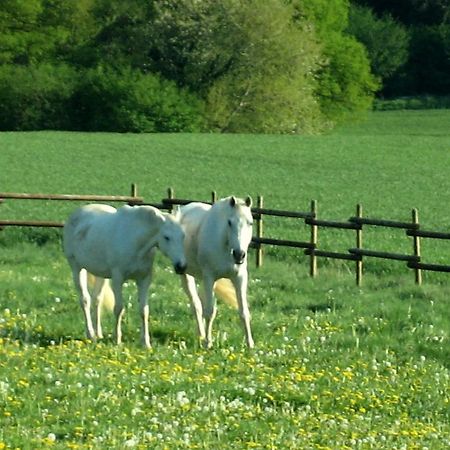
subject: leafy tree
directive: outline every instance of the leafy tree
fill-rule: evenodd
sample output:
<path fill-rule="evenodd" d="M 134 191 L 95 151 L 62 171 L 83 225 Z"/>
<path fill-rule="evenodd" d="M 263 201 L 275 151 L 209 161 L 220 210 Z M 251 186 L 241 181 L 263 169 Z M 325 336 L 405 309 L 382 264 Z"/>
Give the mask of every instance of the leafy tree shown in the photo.
<path fill-rule="evenodd" d="M 54 61 L 92 33 L 92 24 L 90 20 L 90 9 L 95 0 L 79 0 L 75 2 L 71 0 L 2 0 L 0 8 L 0 64 L 10 63 L 17 64 L 33 64 L 45 61 L 50 62 Z"/>
<path fill-rule="evenodd" d="M 100 64 L 117 68 L 130 66 L 148 72 L 149 60 L 148 51 L 151 39 L 150 34 L 152 27 L 152 2 L 145 0 L 129 0 L 125 2 L 121 0 L 94 0 L 94 4 L 91 10 L 91 19 L 95 25 L 95 31 L 91 38 L 78 46 L 73 55 L 74 63 L 91 68 Z"/>
<path fill-rule="evenodd" d="M 155 9 L 151 55 L 155 71 L 158 67 L 163 75 L 201 94 L 207 101 L 206 115 L 213 129 L 231 131 L 274 132 L 301 132 L 317 130 L 325 125 L 313 93 L 316 82 L 314 76 L 320 57 L 320 49 L 311 31 L 293 24 L 293 9 L 280 0 L 227 0 L 220 2 L 209 0 L 202 1 L 188 0 L 181 2 L 174 0 L 165 0 L 158 3 Z"/>
<path fill-rule="evenodd" d="M 351 0 L 356 4 L 369 7 L 380 17 L 388 13 L 396 20 L 408 26 L 449 24 L 450 20 L 450 2 L 447 0 L 398 0 L 394 1 L 390 0 Z"/>
<path fill-rule="evenodd" d="M 388 78 L 384 80 L 385 85 L 382 92 L 388 96 L 414 95 L 427 94 L 446 95 L 450 94 L 449 68 L 450 43 L 449 39 L 450 15 L 450 2 L 446 0 L 399 0 L 394 2 L 386 0 L 352 0 L 355 4 L 368 6 L 374 10 L 378 17 L 382 17 L 388 14 L 408 27 L 410 38 L 409 52 L 407 62 Z"/>
<path fill-rule="evenodd" d="M 80 103 L 73 98 L 78 126 L 104 129 L 112 123 L 119 130 L 187 129 L 187 120 L 192 120 L 194 128 L 198 129 L 198 115 L 204 105 L 209 127 L 213 130 L 300 133 L 320 130 L 329 125 L 329 119 L 339 120 L 368 106 L 375 88 L 362 47 L 352 38 L 343 34 L 347 22 L 348 0 L 224 0 L 220 2 L 213 0 L 78 0 L 3 0 L 0 10 L 0 64 L 19 64 L 35 68 L 44 62 L 57 66 L 62 62 L 76 66 L 85 77 L 80 78 L 83 87 L 75 90 Z M 166 118 L 172 115 L 174 123 L 156 124 L 156 111 Z M 111 122 L 93 123 L 102 113 Z M 163 102 L 159 90 L 166 93 L 168 102 Z M 83 122 L 83 113 L 92 118 Z M 179 100 L 182 111 L 174 107 Z"/>
<path fill-rule="evenodd" d="M 41 0 L 3 0 L 0 9 L 0 64 L 11 63 L 25 63 L 35 60 L 46 49 L 46 44 L 41 34 L 37 32 L 39 17 L 42 11 L 42 7 Z"/>
<path fill-rule="evenodd" d="M 294 7 L 300 20 L 305 20 L 312 24 L 322 45 L 322 52 L 324 59 L 321 69 L 318 74 L 318 87 L 316 91 L 323 113 L 330 119 L 336 122 L 356 118 L 371 107 L 374 94 L 380 86 L 377 80 L 371 73 L 369 60 L 365 48 L 353 37 L 345 33 L 348 23 L 348 12 L 349 4 L 348 0 L 291 0 L 290 2 Z"/>
<path fill-rule="evenodd" d="M 404 72 L 404 77 L 408 76 L 407 81 L 410 83 L 401 87 L 404 89 L 409 89 L 409 93 L 421 93 L 439 95 L 450 95 L 450 25 L 436 25 L 434 26 L 425 26 L 413 28 L 411 42 L 411 52 L 409 60 Z"/>
<path fill-rule="evenodd" d="M 405 64 L 408 58 L 409 50 L 409 34 L 405 27 L 393 19 L 392 16 L 386 14 L 378 19 L 370 8 L 355 5 L 351 5 L 348 32 L 357 38 L 359 42 L 363 43 L 368 52 L 372 71 L 380 79 L 385 80 L 393 75 L 399 68 Z"/>

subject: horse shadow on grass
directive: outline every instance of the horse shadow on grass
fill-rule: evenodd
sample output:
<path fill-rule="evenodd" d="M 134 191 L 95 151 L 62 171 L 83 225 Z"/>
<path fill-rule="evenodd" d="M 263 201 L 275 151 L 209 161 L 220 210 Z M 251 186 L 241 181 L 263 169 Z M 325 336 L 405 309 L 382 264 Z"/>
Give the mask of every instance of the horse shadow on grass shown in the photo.
<path fill-rule="evenodd" d="M 324 313 L 334 311 L 341 308 L 342 307 L 335 304 L 336 303 L 329 302 L 326 302 L 322 303 L 313 303 L 306 305 L 306 309 L 314 313 Z"/>
<path fill-rule="evenodd" d="M 6 341 L 16 342 L 22 345 L 35 346 L 44 348 L 49 347 L 66 345 L 77 342 L 92 343 L 95 345 L 96 342 L 112 346 L 116 345 L 111 334 L 107 335 L 103 338 L 93 342 L 88 339 L 80 332 L 80 336 L 66 335 L 59 332 L 51 333 L 44 330 L 27 329 L 16 325 L 12 327 L 4 327 L 0 329 L 0 337 Z M 179 345 L 182 343 L 188 346 L 195 344 L 194 336 L 190 334 L 185 335 L 181 334 L 178 330 L 158 327 L 152 330 L 151 335 L 152 345 L 165 346 L 172 344 Z M 123 338 L 124 344 L 141 346 L 140 333 L 129 333 L 125 332 Z"/>

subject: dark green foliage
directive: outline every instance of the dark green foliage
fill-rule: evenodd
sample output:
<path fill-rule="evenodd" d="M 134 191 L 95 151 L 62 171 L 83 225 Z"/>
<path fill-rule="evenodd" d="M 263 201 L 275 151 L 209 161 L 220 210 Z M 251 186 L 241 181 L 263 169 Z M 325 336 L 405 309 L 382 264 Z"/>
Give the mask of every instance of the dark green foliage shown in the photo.
<path fill-rule="evenodd" d="M 335 33 L 330 33 L 324 52 L 328 57 L 328 63 L 324 65 L 323 69 L 319 75 L 320 80 L 317 92 L 324 112 L 331 120 L 338 122 L 343 122 L 350 119 L 357 119 L 371 107 L 374 93 L 379 87 L 378 82 L 370 72 L 369 60 L 362 46 L 351 37 Z"/>
<path fill-rule="evenodd" d="M 42 128 L 123 131 L 209 131 L 287 133 L 311 133 L 328 129 L 332 124 L 363 116 L 381 85 L 383 95 L 449 94 L 449 8 L 443 0 L 384 2 L 356 0 L 349 19 L 350 0 L 223 0 L 164 0 L 156 2 L 140 0 L 2 0 L 0 11 L 0 130 L 25 130 Z M 407 34 L 401 23 L 410 27 Z"/>
<path fill-rule="evenodd" d="M 70 123 L 67 107 L 67 103 L 73 93 L 77 79 L 77 75 L 74 69 L 65 65 L 52 66 L 47 64 L 35 66 L 22 66 L 6 65 L 0 66 L 0 130 L 28 130 L 51 129 L 67 129 Z"/>
<path fill-rule="evenodd" d="M 345 34 L 348 23 L 348 11 L 349 5 L 347 0 L 292 0 L 291 2 L 297 12 L 299 24 L 304 20 L 311 24 L 317 32 L 318 38 L 322 46 L 322 66 L 317 75 L 318 79 L 316 93 L 323 113 L 326 117 L 334 122 L 343 122 L 350 119 L 357 119 L 370 108 L 374 94 L 379 87 L 377 81 L 370 71 L 370 62 L 362 45 L 354 38 Z"/>
<path fill-rule="evenodd" d="M 410 37 L 407 62 L 390 77 L 384 80 L 383 94 L 387 97 L 437 95 L 450 95 L 450 83 L 449 79 L 450 67 L 450 2 L 443 0 L 400 0 L 396 1 L 384 0 L 352 0 L 354 4 L 371 7 L 379 19 L 391 15 L 395 21 L 407 27 Z M 396 38 L 400 43 L 403 39 L 394 28 L 390 28 L 392 35 L 386 34 L 385 39 L 386 46 L 395 43 Z M 394 54 L 390 62 L 395 61 Z"/>
<path fill-rule="evenodd" d="M 377 18 L 371 9 L 355 5 L 352 5 L 350 9 L 349 27 L 348 28 L 349 33 L 357 38 L 359 42 L 363 43 L 369 55 L 372 72 L 378 77 L 383 80 L 387 79 L 395 73 L 407 61 L 409 49 L 409 35 L 405 27 L 396 21 L 389 15 L 385 15 L 381 18 Z"/>
<path fill-rule="evenodd" d="M 100 67 L 88 70 L 83 74 L 71 100 L 70 109 L 72 116 L 72 125 L 74 129 L 92 131 L 145 132 L 164 132 L 199 131 L 202 127 L 202 104 L 196 97 L 184 90 L 178 89 L 175 84 L 165 80 L 156 75 L 146 74 L 128 68 L 118 71 L 108 68 Z"/>
<path fill-rule="evenodd" d="M 425 26 L 415 28 L 412 34 L 412 47 L 410 58 L 406 72 L 412 80 L 411 85 L 411 92 L 421 92 L 439 95 L 450 94 L 450 23 L 446 25 Z"/>
<path fill-rule="evenodd" d="M 427 25 L 436 25 L 450 22 L 450 3 L 446 0 L 398 0 L 394 1 L 390 0 L 353 0 L 353 3 L 369 6 L 380 16 L 386 13 L 391 14 L 395 19 L 408 26 Z"/>

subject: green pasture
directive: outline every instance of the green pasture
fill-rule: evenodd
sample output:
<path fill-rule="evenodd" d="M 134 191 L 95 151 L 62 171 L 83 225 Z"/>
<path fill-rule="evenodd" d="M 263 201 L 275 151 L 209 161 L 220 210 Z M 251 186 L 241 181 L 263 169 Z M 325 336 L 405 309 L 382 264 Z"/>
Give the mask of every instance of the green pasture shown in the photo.
<path fill-rule="evenodd" d="M 111 341 L 112 316 L 106 316 L 104 343 L 91 344 L 83 339 L 83 322 L 66 263 L 60 250 L 60 230 L 7 228 L 0 232 L 0 449 L 125 449 L 251 448 L 262 449 L 447 449 L 450 445 L 449 383 L 450 355 L 449 274 L 425 273 L 423 286 L 415 286 L 413 273 L 398 261 L 367 260 L 362 287 L 355 287 L 353 264 L 319 259 L 319 274 L 314 280 L 308 276 L 308 258 L 297 250 L 266 247 L 263 268 L 255 269 L 251 252 L 249 293 L 256 350 L 246 351 L 237 312 L 221 304 L 215 324 L 215 348 L 207 352 L 199 347 L 187 299 L 163 256 L 158 255 L 151 295 L 151 326 L 154 349 L 148 352 L 139 347 L 139 320 L 133 284 L 125 286 L 128 309 L 124 325 L 124 345 L 117 349 Z M 212 189 L 220 195 L 264 195 L 265 207 L 307 211 L 312 198 L 318 201 L 319 219 L 344 220 L 355 214 L 356 204 L 363 204 L 364 216 L 409 221 L 412 208 L 418 208 L 422 228 L 448 232 L 450 225 L 450 128 L 450 110 L 372 112 L 366 122 L 339 129 L 325 136 L 170 134 L 150 135 L 52 132 L 0 133 L 0 192 L 16 192 L 127 195 L 133 182 L 147 202 L 159 202 L 170 185 L 179 197 L 209 200 Z M 0 219 L 64 220 L 76 204 L 7 199 L 0 207 Z M 411 252 L 412 241 L 401 231 L 376 228 L 365 231 L 364 243 L 374 249 Z M 308 240 L 310 231 L 302 222 L 291 219 L 266 219 L 266 236 Z M 354 244 L 354 232 L 319 229 L 319 243 L 324 249 L 343 251 Z M 427 262 L 450 264 L 450 242 L 422 240 L 422 251 Z"/>

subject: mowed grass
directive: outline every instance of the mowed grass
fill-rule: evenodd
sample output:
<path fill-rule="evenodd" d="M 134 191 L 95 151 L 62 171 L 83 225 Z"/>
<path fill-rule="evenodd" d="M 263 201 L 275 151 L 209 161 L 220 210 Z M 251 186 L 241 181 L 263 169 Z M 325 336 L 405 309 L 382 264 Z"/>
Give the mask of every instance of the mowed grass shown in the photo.
<path fill-rule="evenodd" d="M 118 349 L 111 342 L 112 317 L 106 315 L 106 341 L 95 345 L 84 341 L 82 317 L 59 241 L 59 231 L 6 229 L 0 235 L 0 448 L 78 448 L 151 448 L 160 449 L 211 448 L 312 449 L 446 449 L 450 444 L 449 386 L 449 274 L 425 274 L 423 287 L 415 286 L 413 274 L 400 262 L 366 261 L 363 286 L 356 288 L 352 264 L 320 260 L 318 278 L 308 277 L 308 258 L 298 251 L 267 248 L 263 268 L 255 269 L 251 252 L 249 294 L 257 349 L 246 351 L 237 312 L 221 304 L 215 324 L 215 349 L 204 352 L 198 344 L 188 302 L 165 258 L 158 255 L 151 297 L 151 322 L 154 350 L 148 353 L 139 347 L 139 320 L 133 284 L 125 286 L 128 309 L 124 326 L 124 345 Z M 447 231 L 450 225 L 450 214 L 446 206 L 450 189 L 448 176 L 450 140 L 448 111 L 372 113 L 368 121 L 320 137 L 219 135 L 123 135 L 43 132 L 39 133 L 0 133 L 0 191 L 96 194 L 127 194 L 133 181 L 147 201 L 159 201 L 171 185 L 179 197 L 209 200 L 211 189 L 220 195 L 264 195 L 266 207 L 307 210 L 311 199 L 318 199 L 320 218 L 343 220 L 354 214 L 356 203 L 362 202 L 366 216 L 409 221 L 412 207 L 417 207 L 425 228 Z M 0 207 L 0 217 L 63 220 L 75 205 L 58 202 L 6 201 Z M 365 234 L 365 242 L 375 248 L 410 251 L 412 242 L 401 232 L 374 228 Z M 309 229 L 294 220 L 266 220 L 266 234 L 307 240 Z M 319 241 L 327 249 L 340 250 L 355 245 L 353 232 L 319 230 Z M 423 241 L 423 250 L 431 262 L 450 263 L 450 248 L 443 242 Z"/>

